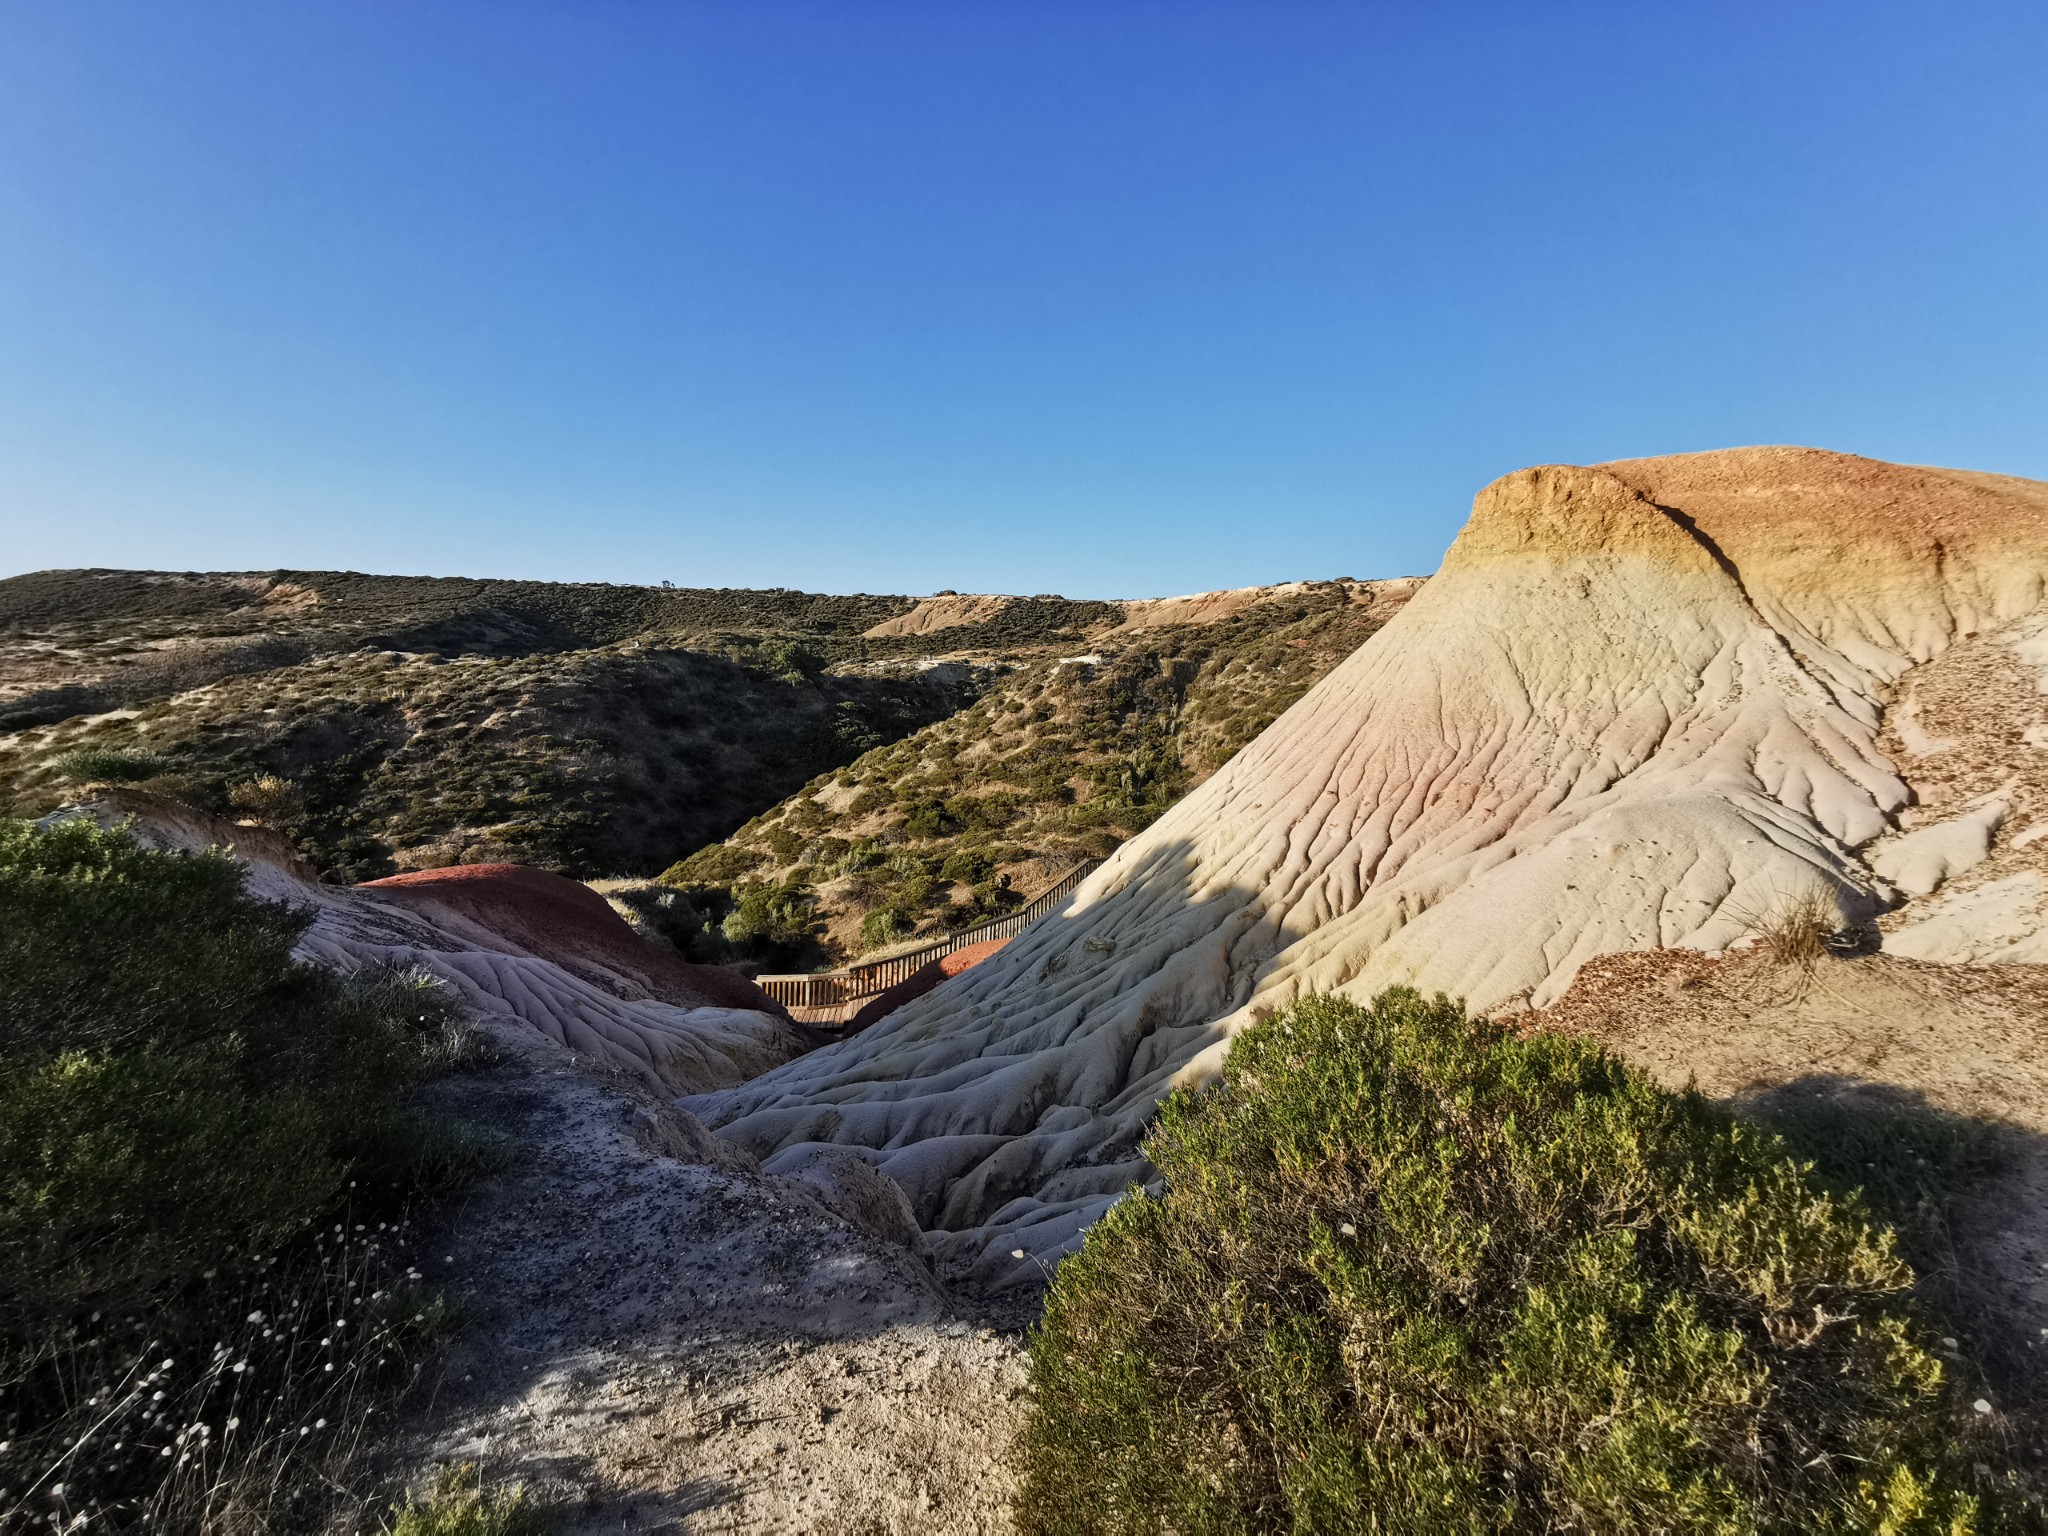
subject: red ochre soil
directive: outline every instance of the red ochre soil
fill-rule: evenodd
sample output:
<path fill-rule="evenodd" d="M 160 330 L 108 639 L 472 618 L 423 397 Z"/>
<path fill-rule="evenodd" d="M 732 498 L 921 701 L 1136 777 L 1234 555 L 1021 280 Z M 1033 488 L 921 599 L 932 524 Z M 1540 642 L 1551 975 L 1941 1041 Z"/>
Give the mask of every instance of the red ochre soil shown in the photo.
<path fill-rule="evenodd" d="M 602 897 L 574 880 L 528 866 L 500 863 L 457 866 L 409 873 L 364 883 L 361 888 L 410 907 L 437 906 L 491 932 L 513 948 L 555 963 L 616 993 L 632 991 L 679 1006 L 751 1009 L 782 1016 L 785 1011 L 752 982 L 724 968 L 691 964 L 650 944 L 633 931 Z"/>
<path fill-rule="evenodd" d="M 1008 943 L 1009 939 L 998 939 L 963 947 L 942 958 L 938 963 L 943 977 L 950 977 L 963 973 L 991 957 Z"/>

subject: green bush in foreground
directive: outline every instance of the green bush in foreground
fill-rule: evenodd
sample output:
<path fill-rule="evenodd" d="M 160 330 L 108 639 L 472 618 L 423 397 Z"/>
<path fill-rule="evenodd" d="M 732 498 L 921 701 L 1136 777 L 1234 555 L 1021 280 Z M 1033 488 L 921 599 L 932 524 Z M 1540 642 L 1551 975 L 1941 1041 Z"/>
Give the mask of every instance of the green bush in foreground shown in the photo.
<path fill-rule="evenodd" d="M 1694 1095 L 1671 1095 L 1585 1041 L 1520 1036 L 1399 988 L 1367 1007 L 1315 998 L 1240 1035 L 1215 1087 L 1169 1097 L 1147 1147 L 1168 1192 L 1121 1201 L 1058 1271 L 1030 1351 L 1034 1392 L 1025 1436 L 1021 1525 L 1029 1532 L 1974 1531 L 1985 1514 L 1960 1484 L 1942 1365 L 1921 1344 L 1894 1239 L 1859 1207 L 1819 1192 L 1771 1135 L 1744 1127 Z"/>
<path fill-rule="evenodd" d="M 418 1137 L 398 1099 L 414 1068 L 416 1028 L 440 1012 L 434 995 L 390 974 L 346 980 L 290 958 L 305 917 L 244 895 L 241 868 L 228 855 L 158 852 L 80 818 L 45 831 L 21 822 L 0 823 L 0 1339 L 21 1339 L 84 1308 L 128 1308 L 244 1252 L 270 1252 L 322 1216 L 355 1180 L 401 1181 Z"/>

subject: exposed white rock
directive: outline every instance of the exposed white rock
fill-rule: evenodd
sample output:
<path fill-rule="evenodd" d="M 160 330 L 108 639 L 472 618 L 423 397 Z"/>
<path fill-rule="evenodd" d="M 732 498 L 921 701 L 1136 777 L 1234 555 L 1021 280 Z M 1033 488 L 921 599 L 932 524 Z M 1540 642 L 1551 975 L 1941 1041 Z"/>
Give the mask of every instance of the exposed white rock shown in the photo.
<path fill-rule="evenodd" d="M 783 1017 L 758 1009 L 702 1005 L 681 991 L 651 985 L 649 972 L 633 967 L 631 930 L 607 910 L 600 915 L 617 925 L 625 944 L 588 943 L 579 933 L 560 933 L 553 955 L 536 954 L 531 936 L 498 926 L 432 895 L 431 888 L 322 885 L 281 838 L 260 828 L 235 826 L 169 800 L 116 790 L 82 811 L 110 822 L 132 820 L 138 836 L 159 846 L 186 848 L 231 847 L 247 868 L 250 893 L 313 913 L 297 949 L 301 957 L 343 969 L 374 963 L 418 967 L 444 980 L 479 1016 L 533 1033 L 639 1078 L 649 1088 L 675 1094 L 735 1085 L 806 1050 L 812 1041 Z M 551 882 L 557 878 L 525 870 L 526 877 Z"/>
<path fill-rule="evenodd" d="M 2030 870 L 1987 882 L 1968 891 L 1946 894 L 1928 905 L 1917 921 L 1885 937 L 1884 949 L 1911 959 L 1953 963 L 2048 963 L 2048 878 Z"/>
<path fill-rule="evenodd" d="M 1880 846 L 1869 855 L 1870 866 L 1878 875 L 1911 896 L 1926 896 L 1948 879 L 1980 864 L 1989 852 L 1991 840 L 2005 818 L 2009 806 L 2002 800 L 1993 800 L 1963 815 L 1907 833 Z"/>

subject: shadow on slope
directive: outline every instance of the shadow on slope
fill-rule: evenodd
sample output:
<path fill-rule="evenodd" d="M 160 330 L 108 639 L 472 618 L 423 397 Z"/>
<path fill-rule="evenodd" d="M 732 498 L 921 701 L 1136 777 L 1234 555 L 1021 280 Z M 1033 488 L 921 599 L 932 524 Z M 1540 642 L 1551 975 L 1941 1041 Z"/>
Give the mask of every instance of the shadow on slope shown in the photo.
<path fill-rule="evenodd" d="M 1762 1085 L 1737 1095 L 1730 1107 L 1778 1132 L 1796 1156 L 1811 1162 L 1822 1186 L 1840 1194 L 1855 1193 L 1899 1234 L 1900 1246 L 1934 1311 L 1958 1329 L 1949 1355 L 1986 1384 L 2003 1408 L 2026 1403 L 2037 1417 L 2048 1404 L 2048 1363 L 2041 1334 L 2031 1324 L 2048 1283 L 2048 1177 L 2048 1138 L 2015 1126 L 1944 1110 L 1919 1090 L 1845 1075 L 1812 1074 L 1778 1085 Z"/>

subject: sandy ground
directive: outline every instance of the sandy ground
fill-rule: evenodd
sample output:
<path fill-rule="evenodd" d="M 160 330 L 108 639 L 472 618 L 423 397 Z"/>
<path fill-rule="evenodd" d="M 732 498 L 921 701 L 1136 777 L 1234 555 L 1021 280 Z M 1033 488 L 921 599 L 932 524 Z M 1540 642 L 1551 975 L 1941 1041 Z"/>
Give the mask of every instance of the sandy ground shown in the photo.
<path fill-rule="evenodd" d="M 475 1460 L 490 1479 L 523 1482 L 560 1531 L 980 1533 L 1007 1531 L 1007 1449 L 1024 1380 L 1014 1316 L 996 1318 L 965 1309 L 936 1285 L 911 1236 L 860 1182 L 772 1177 L 621 1077 L 610 1082 L 559 1048 L 497 1031 L 501 1062 L 439 1085 L 443 1108 L 495 1127 L 524 1148 L 521 1160 L 450 1214 L 438 1261 L 471 1315 L 431 1382 L 416 1394 L 387 1468 L 394 1480 L 419 1486 L 442 1464 Z"/>

